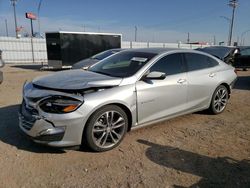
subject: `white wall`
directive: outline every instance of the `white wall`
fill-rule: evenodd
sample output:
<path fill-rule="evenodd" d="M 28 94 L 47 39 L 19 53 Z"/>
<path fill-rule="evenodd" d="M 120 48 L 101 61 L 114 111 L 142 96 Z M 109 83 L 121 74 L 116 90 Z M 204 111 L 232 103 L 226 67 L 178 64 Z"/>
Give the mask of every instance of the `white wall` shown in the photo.
<path fill-rule="evenodd" d="M 0 50 L 2 50 L 3 51 L 2 56 L 3 60 L 7 63 L 31 63 L 33 62 L 32 58 L 31 43 L 31 39 L 29 38 L 23 38 L 17 39 L 14 37 L 0 37 Z M 157 47 L 166 48 L 177 48 L 194 49 L 200 47 L 206 47 L 203 45 L 195 45 L 176 43 L 162 43 L 140 42 L 136 42 L 122 41 L 121 47 L 124 48 L 143 48 L 154 47 L 159 48 Z M 34 53 L 34 57 L 35 63 L 41 63 L 41 62 L 45 63 L 48 61 L 47 58 L 47 54 L 46 43 L 45 39 L 38 39 L 34 38 L 33 41 Z"/>
<path fill-rule="evenodd" d="M 14 37 L 0 37 L 0 50 L 2 50 L 2 56 L 3 60 L 7 63 L 30 63 L 32 62 L 31 39 L 29 38 L 23 38 L 17 39 Z M 36 63 L 47 62 L 47 52 L 45 39 L 38 39 L 34 38 L 33 40 L 34 58 Z"/>

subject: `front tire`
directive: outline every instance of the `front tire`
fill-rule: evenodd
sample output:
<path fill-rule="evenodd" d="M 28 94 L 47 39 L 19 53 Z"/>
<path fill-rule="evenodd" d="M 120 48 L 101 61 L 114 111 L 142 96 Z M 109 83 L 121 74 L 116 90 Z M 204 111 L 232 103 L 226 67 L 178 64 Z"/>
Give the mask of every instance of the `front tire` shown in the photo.
<path fill-rule="evenodd" d="M 228 89 L 223 85 L 221 85 L 217 87 L 212 97 L 211 103 L 209 109 L 212 114 L 218 114 L 222 113 L 225 109 L 227 105 L 228 101 L 229 95 Z"/>
<path fill-rule="evenodd" d="M 89 148 L 94 151 L 100 152 L 103 151 L 107 151 L 112 149 L 119 145 L 120 143 L 123 139 L 127 131 L 128 125 L 128 119 L 126 113 L 119 107 L 115 105 L 108 105 L 103 107 L 98 110 L 92 115 L 91 116 L 86 125 L 86 127 L 83 136 L 84 136 L 84 140 Z"/>

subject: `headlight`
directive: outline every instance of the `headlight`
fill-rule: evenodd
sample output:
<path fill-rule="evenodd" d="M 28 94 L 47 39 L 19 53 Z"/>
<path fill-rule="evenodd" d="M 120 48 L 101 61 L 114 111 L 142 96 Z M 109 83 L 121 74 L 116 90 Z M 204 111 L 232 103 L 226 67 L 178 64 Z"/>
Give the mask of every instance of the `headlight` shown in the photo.
<path fill-rule="evenodd" d="M 75 111 L 82 103 L 82 101 L 73 98 L 61 96 L 54 96 L 45 99 L 41 101 L 39 105 L 41 109 L 45 112 L 50 113 L 59 113 L 59 114 L 63 113 L 67 113 Z"/>

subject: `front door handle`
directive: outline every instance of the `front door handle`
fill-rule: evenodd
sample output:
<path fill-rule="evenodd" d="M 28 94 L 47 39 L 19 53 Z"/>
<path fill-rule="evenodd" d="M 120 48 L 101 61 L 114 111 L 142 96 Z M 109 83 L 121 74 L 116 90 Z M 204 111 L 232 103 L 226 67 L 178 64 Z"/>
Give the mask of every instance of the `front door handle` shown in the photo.
<path fill-rule="evenodd" d="M 217 75 L 215 73 L 211 73 L 210 72 L 209 77 L 213 77 Z"/>
<path fill-rule="evenodd" d="M 177 83 L 182 84 L 187 81 L 185 80 L 187 79 L 179 79 L 177 82 Z"/>

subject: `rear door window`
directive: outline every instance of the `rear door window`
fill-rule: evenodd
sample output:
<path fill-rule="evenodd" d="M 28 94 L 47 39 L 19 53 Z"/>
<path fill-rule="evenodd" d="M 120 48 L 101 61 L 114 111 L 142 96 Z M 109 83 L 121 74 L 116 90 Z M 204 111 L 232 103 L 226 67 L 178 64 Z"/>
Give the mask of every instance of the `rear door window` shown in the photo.
<path fill-rule="evenodd" d="M 216 66 L 218 63 L 217 61 L 205 55 L 193 53 L 185 53 L 185 59 L 187 63 L 188 71 L 192 71 L 199 70 Z"/>
<path fill-rule="evenodd" d="M 208 57 L 207 58 L 208 64 L 208 68 L 211 67 L 217 66 L 219 64 L 215 59 Z"/>

